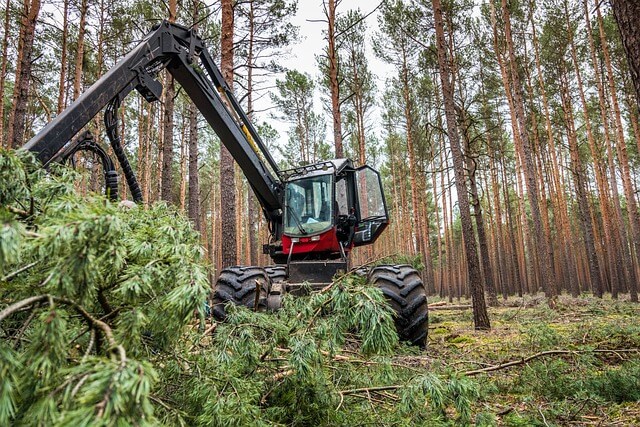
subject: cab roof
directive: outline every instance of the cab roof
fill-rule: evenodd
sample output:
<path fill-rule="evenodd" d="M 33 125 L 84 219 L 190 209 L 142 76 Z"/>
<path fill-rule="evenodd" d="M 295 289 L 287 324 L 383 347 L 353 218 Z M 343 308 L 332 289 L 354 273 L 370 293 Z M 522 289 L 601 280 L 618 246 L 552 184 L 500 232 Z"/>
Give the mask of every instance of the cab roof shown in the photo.
<path fill-rule="evenodd" d="M 338 175 L 346 169 L 353 168 L 353 163 L 350 159 L 344 158 L 334 159 L 313 164 L 300 166 L 285 170 L 279 172 L 280 177 L 285 181 L 320 175 L 329 174 L 329 173 Z"/>

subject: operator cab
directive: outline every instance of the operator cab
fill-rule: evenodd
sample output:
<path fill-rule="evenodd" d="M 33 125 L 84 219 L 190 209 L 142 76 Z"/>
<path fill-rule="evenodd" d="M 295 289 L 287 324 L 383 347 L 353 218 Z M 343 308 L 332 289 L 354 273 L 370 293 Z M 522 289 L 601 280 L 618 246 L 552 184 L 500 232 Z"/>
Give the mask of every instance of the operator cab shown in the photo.
<path fill-rule="evenodd" d="M 297 179 L 286 183 L 285 218 L 284 232 L 291 236 L 310 236 L 324 232 L 333 227 L 333 212 L 334 174 L 324 174 Z"/>
<path fill-rule="evenodd" d="M 284 207 L 284 232 L 282 237 L 283 253 L 298 258 L 311 259 L 344 257 L 353 247 L 373 243 L 388 224 L 388 216 L 379 173 L 368 166 L 354 168 L 350 159 L 337 159 L 330 161 L 291 169 L 283 172 L 285 178 Z"/>

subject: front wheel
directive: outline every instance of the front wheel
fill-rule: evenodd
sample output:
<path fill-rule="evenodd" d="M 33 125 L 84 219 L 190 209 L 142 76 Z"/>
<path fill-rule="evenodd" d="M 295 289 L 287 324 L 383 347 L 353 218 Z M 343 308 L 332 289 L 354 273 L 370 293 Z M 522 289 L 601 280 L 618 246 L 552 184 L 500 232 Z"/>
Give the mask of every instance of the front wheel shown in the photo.
<path fill-rule="evenodd" d="M 272 283 L 277 283 L 284 282 L 287 278 L 287 273 L 285 265 L 271 265 L 264 268 L 264 269 L 270 279 Z"/>
<path fill-rule="evenodd" d="M 368 282 L 380 289 L 396 313 L 395 324 L 400 340 L 408 341 L 414 345 L 425 347 L 428 333 L 428 306 L 425 287 L 417 271 L 409 265 L 385 265 L 375 267 L 369 273 Z"/>
<path fill-rule="evenodd" d="M 259 311 L 266 310 L 267 304 L 267 297 L 269 293 L 271 283 L 267 274 L 263 268 L 254 266 L 246 267 L 241 267 L 237 266 L 223 269 L 215 285 L 213 297 L 213 316 L 218 320 L 224 320 L 226 316 L 225 305 L 229 302 L 240 305 Z"/>

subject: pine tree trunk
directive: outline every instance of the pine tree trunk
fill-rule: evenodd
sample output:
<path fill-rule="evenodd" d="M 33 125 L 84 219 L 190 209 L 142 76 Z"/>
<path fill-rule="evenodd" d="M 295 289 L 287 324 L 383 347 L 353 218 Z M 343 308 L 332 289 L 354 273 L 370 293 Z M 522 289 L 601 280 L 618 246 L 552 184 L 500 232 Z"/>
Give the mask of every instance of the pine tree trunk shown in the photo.
<path fill-rule="evenodd" d="M 31 66 L 35 29 L 41 5 L 40 0 L 24 0 L 23 16 L 21 21 L 20 36 L 18 46 L 19 56 L 16 71 L 16 77 L 14 85 L 12 110 L 10 111 L 7 135 L 8 146 L 16 148 L 22 146 L 24 142 L 25 127 L 27 107 L 31 76 Z"/>
<path fill-rule="evenodd" d="M 493 204 L 492 208 L 495 212 L 495 221 L 493 221 L 493 238 L 496 243 L 494 252 L 496 257 L 497 271 L 498 282 L 502 292 L 503 299 L 506 300 L 508 296 L 508 291 L 505 279 L 509 276 L 507 266 L 507 260 L 511 254 L 507 251 L 504 238 L 505 231 L 503 223 L 502 209 L 500 203 L 500 191 L 497 178 L 498 174 L 496 165 L 492 156 L 490 162 L 491 188 L 491 192 Z M 488 146 L 492 146 L 490 140 L 487 140 Z"/>
<path fill-rule="evenodd" d="M 433 278 L 434 276 L 433 284 L 436 292 L 443 298 L 443 287 L 442 278 L 440 274 L 442 270 L 442 264 L 443 250 L 441 233 L 439 229 L 439 225 L 441 224 L 440 217 L 440 209 L 438 201 L 437 193 L 436 173 L 435 173 L 431 173 L 432 187 L 434 194 L 434 205 L 435 223 L 438 225 L 438 229 L 436 233 L 436 239 L 437 257 L 439 264 L 438 271 L 434 272 Z M 436 170 L 436 156 L 432 160 L 432 170 Z M 438 280 L 435 280 L 437 276 Z"/>
<path fill-rule="evenodd" d="M 444 172 L 448 169 L 445 154 L 446 145 L 443 137 L 440 142 L 440 157 L 441 173 L 440 175 L 441 181 L 443 213 L 443 233 L 445 242 L 444 247 L 444 251 L 441 255 L 441 260 L 440 267 L 442 274 L 441 282 L 446 283 L 446 292 L 449 302 L 452 302 L 453 296 L 453 269 L 454 265 L 453 258 L 453 248 L 451 236 L 451 222 L 448 218 L 452 216 L 448 207 L 447 196 L 445 189 L 450 188 L 449 174 Z M 441 124 L 440 119 L 437 124 Z"/>
<path fill-rule="evenodd" d="M 445 115 L 450 145 L 454 166 L 455 181 L 458 199 L 466 257 L 468 279 L 471 291 L 473 308 L 474 325 L 476 329 L 490 329 L 490 323 L 484 297 L 484 292 L 481 275 L 468 197 L 464 169 L 464 161 L 459 139 L 455 114 L 454 91 L 451 85 L 450 76 L 447 62 L 442 9 L 440 0 L 432 0 L 434 15 L 434 21 L 436 33 L 436 42 L 439 70 L 445 110 Z"/>
<path fill-rule="evenodd" d="M 59 88 L 57 106 L 56 110 L 58 114 L 61 113 L 65 106 L 66 81 L 67 63 L 68 22 L 68 16 L 69 0 L 64 0 L 63 13 L 62 33 L 61 48 L 60 69 Z"/>
<path fill-rule="evenodd" d="M 243 245 L 244 241 L 243 236 L 244 228 L 242 220 L 242 214 L 244 209 L 243 202 L 244 187 L 241 175 L 237 165 L 234 164 L 235 174 L 236 207 L 235 211 L 236 215 L 235 221 L 236 223 L 236 262 L 241 265 L 245 263 L 243 260 Z"/>
<path fill-rule="evenodd" d="M 220 187 L 221 209 L 221 262 L 222 268 L 237 265 L 237 255 L 236 193 L 234 159 L 225 146 L 221 143 L 220 160 Z M 221 72 L 228 85 L 232 90 L 234 75 L 233 71 L 234 55 L 233 47 L 234 27 L 234 19 L 233 0 L 222 0 L 221 58 Z"/>
<path fill-rule="evenodd" d="M 410 96 L 408 67 L 404 50 L 403 51 L 403 61 L 401 69 L 402 90 L 402 94 L 404 102 L 404 116 L 406 124 L 406 133 L 407 151 L 411 193 L 411 207 L 413 212 L 412 231 L 411 236 L 416 235 L 415 241 L 414 252 L 418 252 L 421 250 L 422 234 L 422 226 L 420 222 L 420 213 L 418 198 L 418 181 L 416 175 L 416 167 L 415 154 L 413 142 L 413 112 L 411 96 Z"/>
<path fill-rule="evenodd" d="M 629 64 L 629 68 L 636 93 L 636 101 L 640 107 L 640 27 L 637 22 L 640 16 L 640 2 L 637 0 L 611 0 L 612 9 L 619 28 L 623 44 Z"/>
<path fill-rule="evenodd" d="M 328 0 L 328 8 L 325 2 L 325 11 L 328 23 L 328 30 L 327 34 L 328 44 L 328 48 L 327 52 L 329 64 L 329 77 L 331 100 L 331 108 L 333 123 L 333 130 L 335 150 L 335 157 L 340 158 L 344 157 L 342 134 L 341 112 L 340 95 L 338 58 L 336 34 L 336 12 L 337 0 Z"/>
<path fill-rule="evenodd" d="M 161 199 L 171 204 L 175 203 L 173 191 L 173 171 L 174 149 L 174 116 L 175 98 L 175 81 L 172 75 L 166 72 L 163 100 L 164 111 L 163 120 L 162 157 L 162 168 L 160 194 Z M 177 0 L 169 0 L 169 22 L 175 22 L 177 13 Z"/>
<path fill-rule="evenodd" d="M 75 68 L 73 92 L 73 99 L 76 100 L 79 96 L 81 91 L 83 70 L 84 48 L 86 27 L 87 5 L 87 0 L 82 0 L 80 6 L 80 20 L 78 26 L 78 36 L 75 61 Z"/>
<path fill-rule="evenodd" d="M 190 127 L 190 123 L 189 119 L 190 115 L 189 106 L 185 105 L 186 113 L 183 110 L 182 118 L 180 140 L 180 160 L 179 167 L 180 165 L 179 174 L 179 210 L 184 213 L 186 210 L 187 176 L 187 166 L 189 154 L 188 150 L 190 134 L 189 135 Z"/>
<path fill-rule="evenodd" d="M 142 185 L 144 189 L 143 194 L 143 199 L 146 206 L 148 206 L 152 199 L 151 170 L 151 136 L 154 128 L 153 126 L 155 113 L 154 104 L 149 104 L 147 111 L 145 126 L 146 126 L 146 130 L 144 140 L 144 164 L 142 178 Z"/>
<path fill-rule="evenodd" d="M 6 78 L 6 74 L 8 62 L 8 48 L 10 36 L 10 10 L 11 0 L 7 0 L 5 6 L 5 10 L 3 28 L 3 33 L 2 52 L 0 55 L 0 148 L 3 148 L 9 145 L 9 141 L 4 139 L 4 125 L 5 121 L 4 112 L 4 95 Z"/>
<path fill-rule="evenodd" d="M 200 218 L 200 204 L 198 166 L 198 145 L 197 110 L 192 101 L 189 105 L 189 181 L 188 214 L 190 219 L 194 225 L 195 231 L 201 231 Z"/>
<path fill-rule="evenodd" d="M 259 264 L 258 259 L 258 241 L 259 235 L 258 230 L 261 218 L 259 216 L 259 209 L 256 208 L 257 200 L 253 192 L 250 188 L 247 192 L 248 220 L 247 224 L 250 229 L 248 236 L 248 240 L 249 249 L 248 264 L 253 265 Z M 253 121 L 253 80 L 254 58 L 254 48 L 256 32 L 254 5 L 254 0 L 249 0 L 249 44 L 247 61 L 248 65 L 247 72 L 247 114 L 250 121 Z"/>

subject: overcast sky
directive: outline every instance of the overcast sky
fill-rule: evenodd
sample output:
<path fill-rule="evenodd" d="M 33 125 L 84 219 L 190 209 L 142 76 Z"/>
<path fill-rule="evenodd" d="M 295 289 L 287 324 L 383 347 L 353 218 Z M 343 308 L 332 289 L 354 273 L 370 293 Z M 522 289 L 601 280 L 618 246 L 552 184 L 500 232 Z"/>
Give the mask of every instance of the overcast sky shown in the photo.
<path fill-rule="evenodd" d="M 326 19 L 323 11 L 322 0 L 300 0 L 298 4 L 298 11 L 296 16 L 291 19 L 291 23 L 299 27 L 301 41 L 291 46 L 289 57 L 280 62 L 287 68 L 309 73 L 317 83 L 319 75 L 316 56 L 321 54 L 327 43 L 322 33 L 326 28 L 326 22 L 318 22 Z M 365 20 L 368 29 L 366 49 L 370 68 L 377 78 L 377 88 L 381 89 L 386 78 L 393 71 L 392 67 L 375 57 L 371 47 L 371 37 L 377 27 L 378 12 L 377 10 Z M 365 15 L 376 9 L 379 1 L 342 0 L 336 12 L 343 13 L 351 9 L 359 9 Z M 289 125 L 270 118 L 267 114 L 262 113 L 263 119 L 269 122 L 280 134 L 280 143 L 283 147 L 288 137 Z M 327 123 L 327 141 L 333 146 L 331 123 L 329 114 L 324 112 L 320 97 L 321 90 L 317 90 L 315 102 L 316 112 L 323 114 Z M 378 114 L 377 110 L 373 115 L 372 119 Z M 265 96 L 262 102 L 268 102 Z"/>

